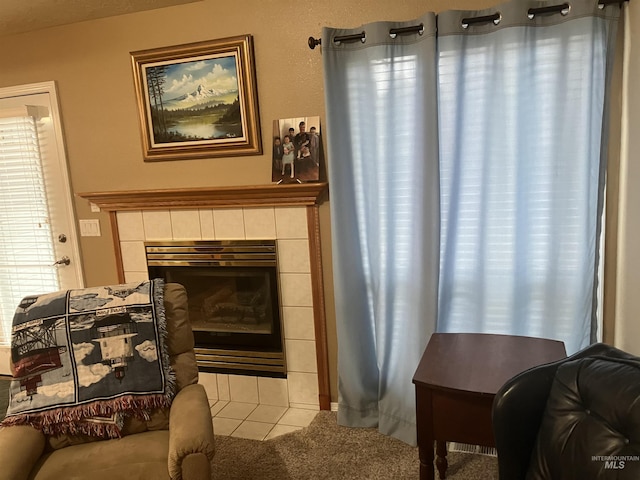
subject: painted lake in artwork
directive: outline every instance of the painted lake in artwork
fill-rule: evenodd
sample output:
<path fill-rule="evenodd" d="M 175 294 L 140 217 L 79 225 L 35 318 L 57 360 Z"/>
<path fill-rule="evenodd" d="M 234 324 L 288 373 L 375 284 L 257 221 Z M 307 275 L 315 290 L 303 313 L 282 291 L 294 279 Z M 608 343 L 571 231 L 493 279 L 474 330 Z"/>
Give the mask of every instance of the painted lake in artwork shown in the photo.
<path fill-rule="evenodd" d="M 203 121 L 197 118 L 186 118 L 168 127 L 170 132 L 176 132 L 187 140 L 193 140 L 197 139 L 202 140 L 211 139 L 236 138 L 242 136 L 242 126 L 239 124 L 220 124 Z"/>

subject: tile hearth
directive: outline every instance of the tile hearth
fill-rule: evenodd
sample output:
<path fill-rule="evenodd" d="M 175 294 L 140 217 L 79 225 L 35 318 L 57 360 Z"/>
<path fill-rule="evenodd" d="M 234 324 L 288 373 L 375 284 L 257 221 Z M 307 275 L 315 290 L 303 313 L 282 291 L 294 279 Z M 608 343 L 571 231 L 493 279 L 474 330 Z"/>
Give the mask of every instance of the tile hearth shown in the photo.
<path fill-rule="evenodd" d="M 307 427 L 313 420 L 317 414 L 318 410 L 274 406 L 240 402 L 210 400 L 213 426 L 215 435 L 229 436 L 257 440 L 266 440 Z"/>

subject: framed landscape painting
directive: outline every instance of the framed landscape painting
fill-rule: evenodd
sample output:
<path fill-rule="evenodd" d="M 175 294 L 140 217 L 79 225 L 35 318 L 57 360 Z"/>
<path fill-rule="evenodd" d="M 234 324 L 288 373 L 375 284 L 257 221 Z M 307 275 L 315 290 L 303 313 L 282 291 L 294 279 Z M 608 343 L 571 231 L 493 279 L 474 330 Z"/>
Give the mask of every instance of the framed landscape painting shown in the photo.
<path fill-rule="evenodd" d="M 157 161 L 230 156 L 257 155 L 262 153 L 252 37 L 245 35 L 223 39 L 141 51 L 131 52 L 132 63 L 143 143 L 145 161 Z"/>

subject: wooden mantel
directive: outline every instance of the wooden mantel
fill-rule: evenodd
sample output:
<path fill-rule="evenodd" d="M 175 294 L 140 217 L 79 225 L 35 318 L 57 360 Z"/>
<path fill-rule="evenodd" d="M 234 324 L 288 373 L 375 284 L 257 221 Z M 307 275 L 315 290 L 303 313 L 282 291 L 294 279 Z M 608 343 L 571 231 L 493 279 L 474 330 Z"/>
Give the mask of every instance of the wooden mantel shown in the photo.
<path fill-rule="evenodd" d="M 328 196 L 328 184 L 324 182 L 314 183 L 249 186 L 214 187 L 96 192 L 76 193 L 77 196 L 87 200 L 109 214 L 112 230 L 119 280 L 125 282 L 117 220 L 117 211 L 217 208 L 244 208 L 302 206 L 306 207 L 310 257 L 310 262 L 318 375 L 319 399 L 320 409 L 330 410 L 330 388 L 325 305 L 319 223 L 319 206 Z"/>
<path fill-rule="evenodd" d="M 265 206 L 313 206 L 323 202 L 328 192 L 328 184 L 324 182 L 314 183 L 250 186 L 215 187 L 118 191 L 77 193 L 76 195 L 89 201 L 105 211 L 146 210 L 200 208 L 260 207 Z"/>

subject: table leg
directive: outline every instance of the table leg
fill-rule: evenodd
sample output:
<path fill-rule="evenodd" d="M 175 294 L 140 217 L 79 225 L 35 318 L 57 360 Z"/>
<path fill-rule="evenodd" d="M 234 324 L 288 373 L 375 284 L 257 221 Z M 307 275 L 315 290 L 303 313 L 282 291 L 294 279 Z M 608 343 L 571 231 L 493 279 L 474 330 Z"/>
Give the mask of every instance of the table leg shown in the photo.
<path fill-rule="evenodd" d="M 445 441 L 436 441 L 436 454 L 437 456 L 435 461 L 439 474 L 439 479 L 444 480 L 446 477 L 446 471 L 448 466 L 447 455 L 447 449 Z"/>
<path fill-rule="evenodd" d="M 416 386 L 416 409 L 417 439 L 420 467 L 420 480 L 435 480 L 434 463 L 434 446 L 433 423 L 431 399 L 431 393 L 428 389 L 421 386 Z"/>
<path fill-rule="evenodd" d="M 419 445 L 420 473 L 420 480 L 435 480 L 434 463 L 434 454 L 433 441 L 423 444 Z"/>

